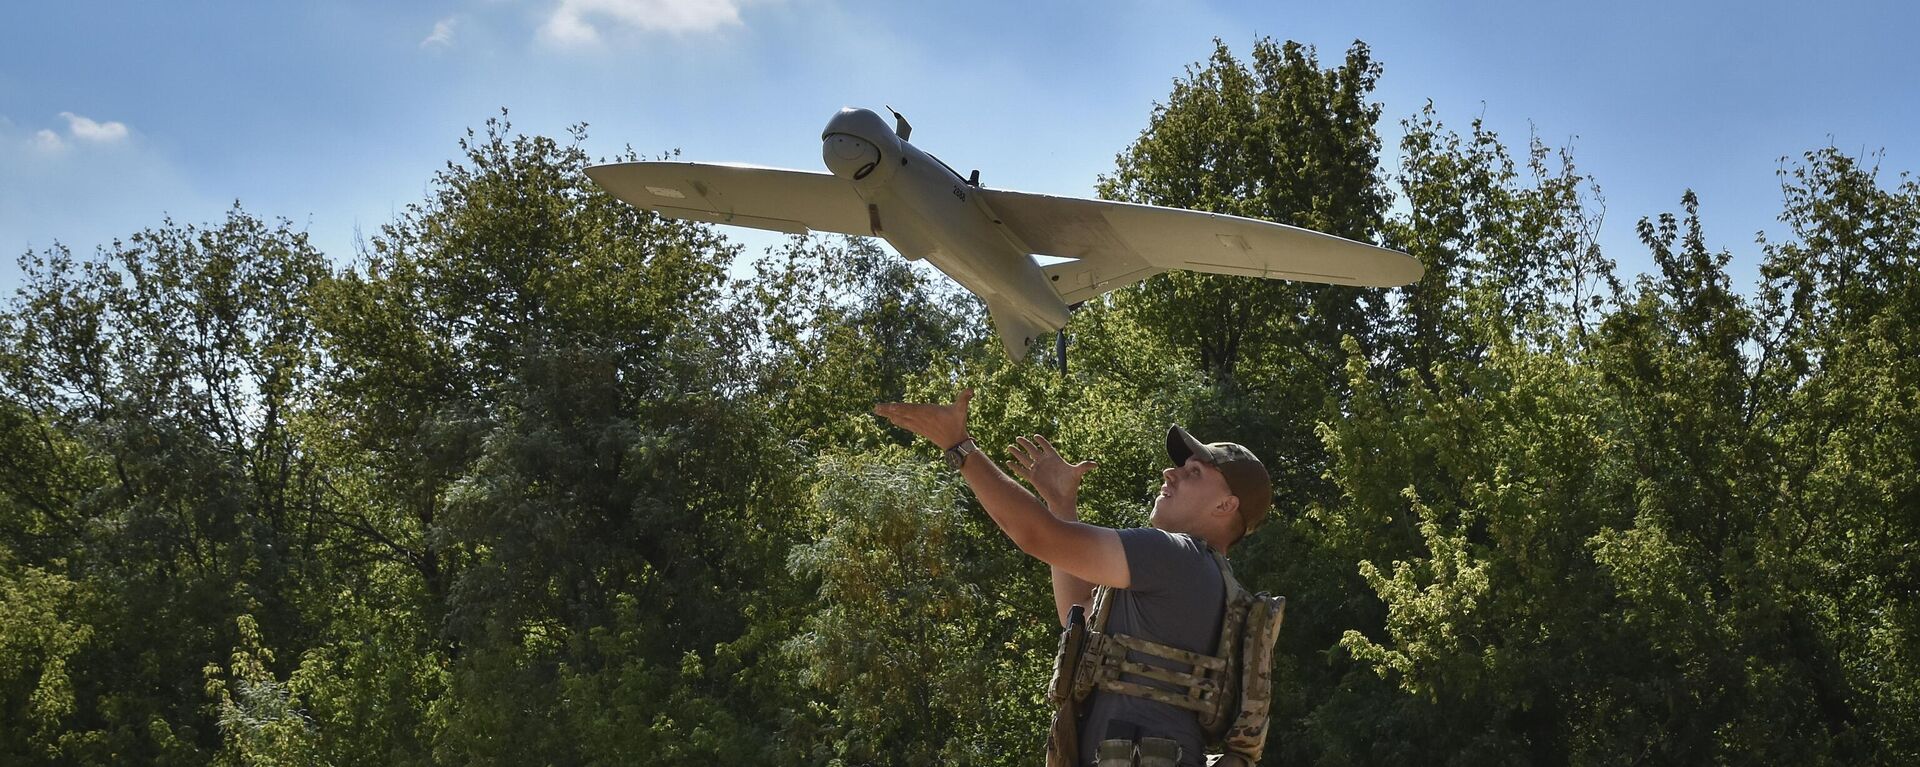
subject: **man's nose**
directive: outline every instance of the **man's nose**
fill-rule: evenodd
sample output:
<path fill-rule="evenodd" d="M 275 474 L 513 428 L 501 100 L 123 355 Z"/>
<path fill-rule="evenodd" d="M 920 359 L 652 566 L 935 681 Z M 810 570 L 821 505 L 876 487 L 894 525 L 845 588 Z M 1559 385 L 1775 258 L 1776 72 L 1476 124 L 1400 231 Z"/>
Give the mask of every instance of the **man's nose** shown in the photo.
<path fill-rule="evenodd" d="M 1176 468 L 1171 467 L 1163 470 L 1162 474 L 1164 482 L 1171 483 L 1177 475 Z"/>

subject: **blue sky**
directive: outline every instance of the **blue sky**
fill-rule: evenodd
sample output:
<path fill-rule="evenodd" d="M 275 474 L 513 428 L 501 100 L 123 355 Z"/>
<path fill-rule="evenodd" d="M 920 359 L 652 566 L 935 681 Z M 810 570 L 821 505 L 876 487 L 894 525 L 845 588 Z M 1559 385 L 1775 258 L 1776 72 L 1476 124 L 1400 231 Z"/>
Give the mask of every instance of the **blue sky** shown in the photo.
<path fill-rule="evenodd" d="M 1365 40 L 1386 69 L 1376 93 L 1390 150 L 1401 120 L 1432 99 L 1445 123 L 1462 131 L 1479 116 L 1518 149 L 1533 129 L 1552 147 L 1571 143 L 1577 164 L 1598 181 L 1608 204 L 1601 244 L 1628 274 L 1652 268 L 1632 233 L 1637 218 L 1675 210 L 1684 188 L 1699 192 L 1710 247 L 1733 251 L 1736 285 L 1749 289 L 1759 258 L 1754 232 L 1779 236 L 1779 161 L 1831 143 L 1852 153 L 1884 150 L 1883 181 L 1920 165 L 1920 59 L 1911 46 L 1920 17 L 1907 3 L 1167 2 L 870 3 L 847 0 L 458 0 L 418 3 L 107 2 L 10 3 L 0 23 L 0 289 L 17 284 L 16 255 L 61 241 L 82 254 L 171 216 L 180 223 L 216 222 L 236 199 L 254 215 L 289 218 L 337 261 L 425 193 L 432 173 L 457 155 L 457 138 L 507 106 L 517 130 L 559 136 L 572 123 L 589 123 L 588 151 L 609 156 L 628 144 L 646 156 L 677 148 L 685 158 L 820 169 L 818 130 L 840 106 L 897 107 L 915 123 L 914 143 L 1002 188 L 1082 196 L 1145 125 L 1153 102 L 1220 37 L 1244 57 L 1258 35 L 1311 43 L 1332 64 L 1355 38 Z M 727 230 L 756 249 L 776 239 Z"/>

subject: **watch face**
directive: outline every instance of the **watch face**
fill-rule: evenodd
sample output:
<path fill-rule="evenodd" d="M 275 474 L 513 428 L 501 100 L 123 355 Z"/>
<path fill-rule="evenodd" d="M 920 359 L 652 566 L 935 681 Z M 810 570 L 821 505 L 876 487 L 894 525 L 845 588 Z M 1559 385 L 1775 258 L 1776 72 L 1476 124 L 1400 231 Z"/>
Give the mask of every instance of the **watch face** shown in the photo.
<path fill-rule="evenodd" d="M 955 469 L 962 468 L 968 455 L 973 452 L 977 451 L 977 447 L 970 438 L 945 452 L 944 456 L 949 466 Z"/>

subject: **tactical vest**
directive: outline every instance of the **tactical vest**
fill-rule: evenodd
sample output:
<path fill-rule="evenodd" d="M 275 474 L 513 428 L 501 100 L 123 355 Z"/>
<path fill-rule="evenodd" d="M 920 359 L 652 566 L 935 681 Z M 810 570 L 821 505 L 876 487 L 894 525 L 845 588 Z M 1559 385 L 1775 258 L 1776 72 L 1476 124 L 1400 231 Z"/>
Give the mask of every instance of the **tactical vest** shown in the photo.
<path fill-rule="evenodd" d="M 1236 580 L 1225 557 L 1209 548 L 1220 570 L 1224 586 L 1222 621 L 1214 653 L 1204 655 L 1137 637 L 1106 631 L 1112 588 L 1095 587 L 1093 611 L 1084 624 L 1072 620 L 1063 634 L 1047 696 L 1061 711 L 1076 711 L 1093 690 L 1152 700 L 1194 712 L 1210 751 L 1225 754 L 1224 764 L 1257 762 L 1265 746 L 1271 694 L 1271 651 L 1284 615 L 1285 597 L 1248 593 Z M 1065 745 L 1077 736 L 1077 715 L 1056 716 L 1050 743 Z M 1152 680 L 1176 687 L 1174 691 L 1121 678 L 1126 675 Z M 1189 669 L 1184 672 L 1135 660 L 1142 656 Z M 1075 732 L 1060 732 L 1061 727 L 1071 727 Z"/>

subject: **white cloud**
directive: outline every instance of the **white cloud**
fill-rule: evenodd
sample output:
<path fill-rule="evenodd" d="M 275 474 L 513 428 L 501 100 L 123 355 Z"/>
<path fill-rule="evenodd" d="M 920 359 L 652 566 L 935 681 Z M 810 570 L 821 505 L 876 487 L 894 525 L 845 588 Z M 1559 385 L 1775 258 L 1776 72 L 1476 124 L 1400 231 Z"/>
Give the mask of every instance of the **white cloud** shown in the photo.
<path fill-rule="evenodd" d="M 538 33 L 542 40 L 565 47 L 589 45 L 599 41 L 598 23 L 634 28 L 641 31 L 704 32 L 741 24 L 738 0 L 561 0 Z"/>
<path fill-rule="evenodd" d="M 419 43 L 419 47 L 424 49 L 431 48 L 437 48 L 442 49 L 452 47 L 456 17 L 449 17 L 436 22 L 431 33 Z"/>
<path fill-rule="evenodd" d="M 67 129 L 63 131 L 51 128 L 25 128 L 31 135 L 14 132 L 17 126 L 9 119 L 0 116 L 0 142 L 15 147 L 24 147 L 42 155 L 57 155 L 82 144 L 109 145 L 125 145 L 131 130 L 123 123 L 115 121 L 100 122 L 71 112 L 62 112 L 58 115 L 67 121 Z"/>
<path fill-rule="evenodd" d="M 211 220 L 233 202 L 230 195 L 203 196 L 192 175 L 150 146 L 145 146 L 129 125 L 126 139 L 107 143 L 83 139 L 70 132 L 66 121 L 55 117 L 50 125 L 37 125 L 16 118 L 11 122 L 0 120 L 0 260 L 10 264 L 14 255 L 62 242 L 79 254 L 148 226 L 157 225 L 169 211 L 184 221 Z M 0 293 L 9 290 L 18 276 L 0 263 Z"/>
<path fill-rule="evenodd" d="M 59 115 L 68 121 L 71 134 L 77 139 L 105 143 L 124 140 L 129 133 L 126 124 L 114 121 L 103 123 L 69 112 L 63 112 Z M 46 135 L 49 131 L 42 131 Z"/>
<path fill-rule="evenodd" d="M 51 130 L 43 129 L 34 134 L 33 145 L 42 151 L 55 152 L 63 150 L 66 146 L 64 140 L 57 134 Z"/>

